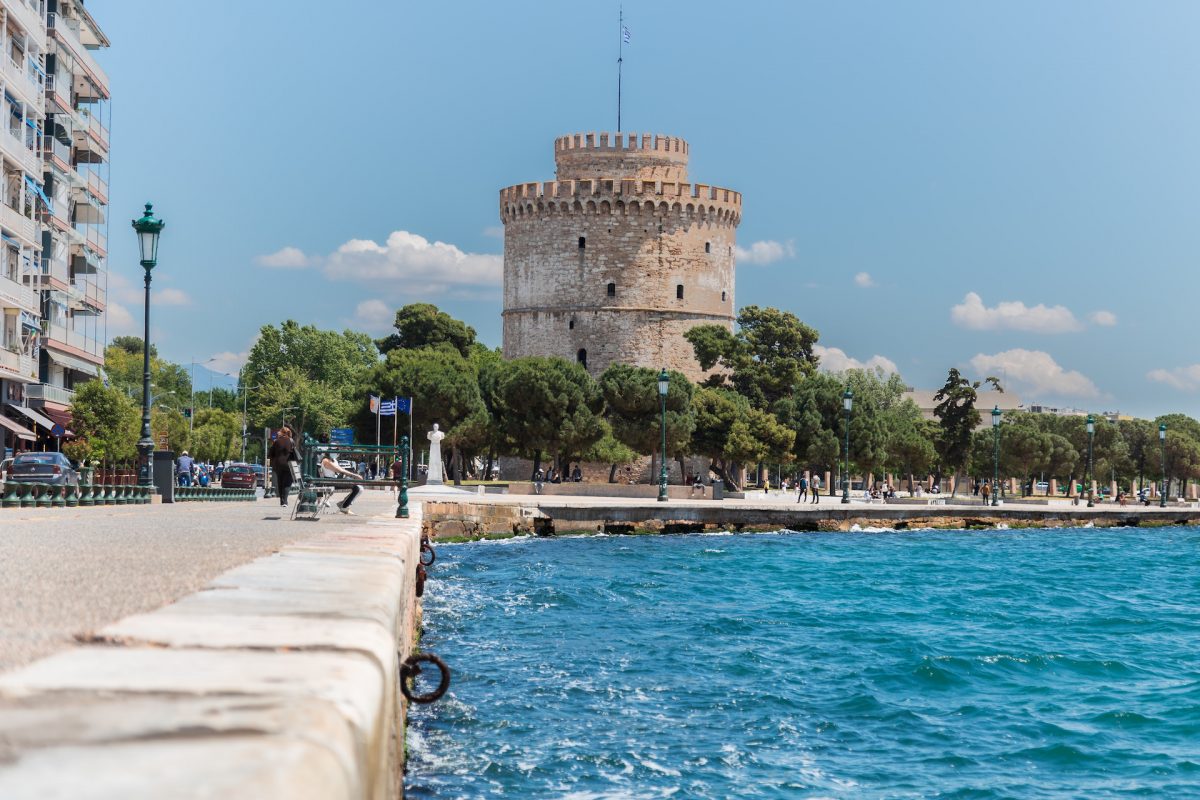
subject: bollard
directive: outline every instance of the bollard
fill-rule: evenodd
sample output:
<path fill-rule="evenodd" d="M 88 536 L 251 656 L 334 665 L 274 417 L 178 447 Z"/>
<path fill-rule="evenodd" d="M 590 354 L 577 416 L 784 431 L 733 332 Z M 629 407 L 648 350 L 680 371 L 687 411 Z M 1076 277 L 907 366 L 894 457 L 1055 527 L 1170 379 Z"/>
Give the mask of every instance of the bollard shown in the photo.
<path fill-rule="evenodd" d="M 34 497 L 32 488 L 32 484 L 23 484 L 18 484 L 18 489 L 19 507 L 30 507 L 34 505 Z"/>
<path fill-rule="evenodd" d="M 67 487 L 65 484 L 61 486 L 51 486 L 51 507 L 61 508 L 66 506 L 65 496 Z"/>
<path fill-rule="evenodd" d="M 129 500 L 126 484 L 117 484 L 115 488 L 115 503 L 118 505 L 127 505 Z"/>
<path fill-rule="evenodd" d="M 401 477 L 398 498 L 398 503 L 395 518 L 409 518 L 408 499 L 409 440 L 406 435 L 401 438 Z"/>
<path fill-rule="evenodd" d="M 44 508 L 49 508 L 51 502 L 49 492 L 50 487 L 44 484 L 34 484 L 35 503 L 35 507 Z"/>
<path fill-rule="evenodd" d="M 80 484 L 78 502 L 78 506 L 93 506 L 92 495 L 92 484 L 89 483 L 85 484 Z"/>
<path fill-rule="evenodd" d="M 2 499 L 0 499 L 0 506 L 6 508 L 19 507 L 20 503 L 19 497 L 17 489 L 18 483 L 11 481 L 7 481 L 5 488 L 5 493 Z"/>
<path fill-rule="evenodd" d="M 104 492 L 104 505 L 116 505 L 116 486 L 113 484 L 107 484 L 103 486 Z"/>
<path fill-rule="evenodd" d="M 79 504 L 79 491 L 80 487 L 76 486 L 67 486 L 66 491 L 65 502 L 67 507 L 77 507 Z"/>

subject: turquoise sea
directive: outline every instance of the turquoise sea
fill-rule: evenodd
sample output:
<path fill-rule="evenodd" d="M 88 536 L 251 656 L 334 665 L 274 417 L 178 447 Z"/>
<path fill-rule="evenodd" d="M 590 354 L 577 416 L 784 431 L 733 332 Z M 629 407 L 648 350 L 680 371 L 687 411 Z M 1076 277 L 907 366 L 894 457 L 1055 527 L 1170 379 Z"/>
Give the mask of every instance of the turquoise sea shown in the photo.
<path fill-rule="evenodd" d="M 1200 797 L 1200 528 L 816 533 L 812 534 L 604 536 L 441 545 L 426 592 L 423 647 L 444 657 L 455 672 L 449 697 L 411 712 L 409 798 L 1177 798 Z"/>

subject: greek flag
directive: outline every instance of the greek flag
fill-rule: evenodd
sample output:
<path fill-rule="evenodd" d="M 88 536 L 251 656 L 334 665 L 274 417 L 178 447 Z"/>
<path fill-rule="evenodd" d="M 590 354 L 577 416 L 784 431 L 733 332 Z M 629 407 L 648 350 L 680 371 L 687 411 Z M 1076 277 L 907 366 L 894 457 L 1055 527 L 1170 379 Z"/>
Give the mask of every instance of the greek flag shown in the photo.
<path fill-rule="evenodd" d="M 397 404 L 396 400 L 386 401 L 385 399 L 380 405 L 378 414 L 381 416 L 396 416 Z"/>
<path fill-rule="evenodd" d="M 622 37 L 624 43 L 630 43 L 631 39 L 631 34 L 630 29 L 626 26 L 622 26 Z"/>

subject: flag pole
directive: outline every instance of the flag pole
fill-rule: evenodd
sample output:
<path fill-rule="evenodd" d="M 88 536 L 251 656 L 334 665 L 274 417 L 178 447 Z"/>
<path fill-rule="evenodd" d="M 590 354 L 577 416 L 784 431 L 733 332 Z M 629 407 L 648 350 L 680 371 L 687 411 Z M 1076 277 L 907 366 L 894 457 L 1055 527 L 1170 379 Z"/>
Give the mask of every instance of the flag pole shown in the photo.
<path fill-rule="evenodd" d="M 623 23 L 623 7 L 619 7 L 619 47 L 618 70 L 618 102 L 617 125 L 617 132 L 620 133 L 622 128 L 621 121 L 621 84 L 623 57 L 624 28 Z"/>
<path fill-rule="evenodd" d="M 415 466 L 413 466 L 411 455 L 413 447 L 413 420 L 414 414 L 413 403 L 413 399 L 410 395 L 409 400 L 410 434 L 409 435 L 409 455 L 408 459 L 411 475 L 409 479 L 415 481 Z"/>

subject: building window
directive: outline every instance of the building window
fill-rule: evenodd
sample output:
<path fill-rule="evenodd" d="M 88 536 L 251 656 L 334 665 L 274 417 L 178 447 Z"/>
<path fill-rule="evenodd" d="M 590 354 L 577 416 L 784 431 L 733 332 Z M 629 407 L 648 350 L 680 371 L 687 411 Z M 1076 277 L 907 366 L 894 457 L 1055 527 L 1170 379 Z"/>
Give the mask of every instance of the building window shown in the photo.
<path fill-rule="evenodd" d="M 586 237 L 580 236 L 578 239 L 578 248 L 582 250 L 586 245 Z"/>
<path fill-rule="evenodd" d="M 711 253 L 711 242 L 706 242 L 705 245 L 705 252 L 707 253 Z"/>
<path fill-rule="evenodd" d="M 721 298 L 722 302 L 726 301 L 726 291 L 723 290 L 721 294 Z"/>
<path fill-rule="evenodd" d="M 569 322 L 569 330 L 573 330 L 575 327 L 575 321 L 576 320 L 572 319 Z"/>
<path fill-rule="evenodd" d="M 684 295 L 684 288 L 682 284 L 678 284 L 676 288 L 676 299 L 683 299 Z"/>
<path fill-rule="evenodd" d="M 586 349 L 579 349 L 577 352 L 577 362 L 582 365 L 586 369 L 587 367 L 587 353 Z"/>
<path fill-rule="evenodd" d="M 616 288 L 615 283 L 611 282 L 607 284 L 607 297 L 615 297 L 616 293 Z"/>

